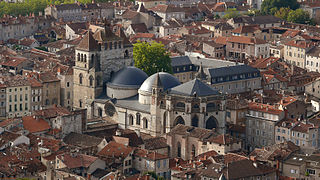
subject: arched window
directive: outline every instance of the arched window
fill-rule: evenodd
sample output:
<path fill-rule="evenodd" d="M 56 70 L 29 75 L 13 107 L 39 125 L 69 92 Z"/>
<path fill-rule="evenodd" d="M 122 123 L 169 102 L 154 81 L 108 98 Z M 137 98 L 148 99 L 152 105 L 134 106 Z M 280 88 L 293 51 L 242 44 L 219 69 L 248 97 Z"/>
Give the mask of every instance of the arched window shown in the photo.
<path fill-rule="evenodd" d="M 90 86 L 93 86 L 94 79 L 93 76 L 90 76 L 89 78 L 89 82 Z"/>
<path fill-rule="evenodd" d="M 133 125 L 133 120 L 134 122 L 133 118 L 134 120 L 133 115 L 130 114 L 129 117 L 129 125 Z"/>
<path fill-rule="evenodd" d="M 194 145 L 192 145 L 192 148 L 191 155 L 193 159 L 196 155 L 196 149 Z"/>
<path fill-rule="evenodd" d="M 114 49 L 117 49 L 117 42 L 114 42 Z"/>
<path fill-rule="evenodd" d="M 86 54 L 84 54 L 84 62 L 86 62 L 87 58 Z"/>
<path fill-rule="evenodd" d="M 49 99 L 46 99 L 45 101 L 45 105 L 49 105 L 50 103 Z"/>
<path fill-rule="evenodd" d="M 144 128 L 147 129 L 148 129 L 148 121 L 145 117 L 143 120 L 144 120 Z"/>
<path fill-rule="evenodd" d="M 123 48 L 122 47 L 121 45 L 122 43 L 123 42 L 119 41 L 119 49 Z"/>
<path fill-rule="evenodd" d="M 176 107 L 179 107 L 184 108 L 185 106 L 185 104 L 181 102 L 178 102 L 176 105 Z"/>
<path fill-rule="evenodd" d="M 82 108 L 82 100 L 80 98 L 79 103 L 79 107 Z"/>
<path fill-rule="evenodd" d="M 77 58 L 78 61 L 80 61 L 80 53 L 78 53 Z"/>
<path fill-rule="evenodd" d="M 100 76 L 97 76 L 96 81 L 96 86 L 100 86 L 100 80 L 101 82 Z"/>
<path fill-rule="evenodd" d="M 102 108 L 98 108 L 98 116 L 101 117 L 102 117 Z"/>
<path fill-rule="evenodd" d="M 83 54 L 81 54 L 81 62 L 83 62 Z"/>
<path fill-rule="evenodd" d="M 94 61 L 94 57 L 95 57 L 93 53 L 91 56 L 90 64 L 92 65 Z"/>
<path fill-rule="evenodd" d="M 166 125 L 167 121 L 166 123 L 167 119 L 167 112 L 164 112 L 163 119 L 163 133 L 166 133 Z"/>
<path fill-rule="evenodd" d="M 109 42 L 109 47 L 111 51 L 112 49 L 112 42 Z"/>
<path fill-rule="evenodd" d="M 140 125 L 140 121 L 141 117 L 140 113 L 137 113 L 136 116 L 136 124 L 139 125 Z"/>
<path fill-rule="evenodd" d="M 181 144 L 182 143 L 178 142 L 177 147 L 177 157 L 181 157 Z"/>
<path fill-rule="evenodd" d="M 191 124 L 192 126 L 197 127 L 198 127 L 199 121 L 198 117 L 195 115 L 192 119 Z"/>
<path fill-rule="evenodd" d="M 129 53 L 128 50 L 125 50 L 124 57 L 129 57 Z"/>
<path fill-rule="evenodd" d="M 79 77 L 79 84 L 82 84 L 83 82 L 83 76 L 80 72 Z"/>

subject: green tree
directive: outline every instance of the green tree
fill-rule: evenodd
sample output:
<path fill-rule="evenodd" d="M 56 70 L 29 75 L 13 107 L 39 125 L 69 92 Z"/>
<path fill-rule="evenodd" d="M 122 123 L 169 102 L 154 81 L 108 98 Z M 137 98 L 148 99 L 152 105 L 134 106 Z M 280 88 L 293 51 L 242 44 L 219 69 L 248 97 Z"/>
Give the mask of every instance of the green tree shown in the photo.
<path fill-rule="evenodd" d="M 247 13 L 245 13 L 246 15 L 251 16 L 257 16 L 262 15 L 260 10 L 256 9 L 249 9 Z"/>
<path fill-rule="evenodd" d="M 293 11 L 293 10 L 289 12 L 287 19 L 287 21 L 295 23 L 305 24 L 309 24 L 311 20 L 310 17 L 309 13 L 301 9 L 298 9 Z"/>
<path fill-rule="evenodd" d="M 284 20 L 287 20 L 288 16 L 290 12 L 291 11 L 293 11 L 289 8 L 285 8 L 283 7 L 281 8 L 273 15 Z"/>
<path fill-rule="evenodd" d="M 279 8 L 283 7 L 287 7 L 293 10 L 295 10 L 299 8 L 299 2 L 298 4 L 297 0 L 264 0 L 262 3 L 261 8 L 261 12 L 264 14 L 271 14 L 273 15 L 271 11 L 272 11 L 273 8 L 281 9 Z"/>
<path fill-rule="evenodd" d="M 238 13 L 240 12 L 238 11 L 234 8 L 231 8 L 226 11 L 225 12 L 225 16 L 224 14 L 223 18 L 227 19 L 236 18 L 234 17 L 238 17 L 242 14 Z"/>
<path fill-rule="evenodd" d="M 170 73 L 172 73 L 171 60 L 169 56 L 169 54 L 164 47 L 164 45 L 160 43 L 154 42 L 150 43 L 146 42 L 139 42 L 135 44 L 134 45 L 133 52 L 134 66 L 141 69 L 149 75 L 162 71 Z"/>

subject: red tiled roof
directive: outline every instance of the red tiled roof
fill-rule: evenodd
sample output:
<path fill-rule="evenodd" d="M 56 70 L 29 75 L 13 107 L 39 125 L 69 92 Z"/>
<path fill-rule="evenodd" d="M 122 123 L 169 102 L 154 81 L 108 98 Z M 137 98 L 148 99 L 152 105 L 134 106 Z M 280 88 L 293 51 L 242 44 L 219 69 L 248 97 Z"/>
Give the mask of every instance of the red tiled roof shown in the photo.
<path fill-rule="evenodd" d="M 310 128 L 314 128 L 315 127 L 311 124 L 300 123 L 292 128 L 292 131 L 296 131 L 304 133 L 308 133 L 308 132 Z"/>
<path fill-rule="evenodd" d="M 8 57 L 8 60 L 5 61 L 0 64 L 3 66 L 8 66 L 15 67 L 28 60 L 26 58 L 18 57 Z"/>
<path fill-rule="evenodd" d="M 227 42 L 243 43 L 244 44 L 266 44 L 267 42 L 261 39 L 256 38 L 254 37 L 238 36 L 230 36 L 232 37 L 227 37 Z"/>
<path fill-rule="evenodd" d="M 61 160 L 67 167 L 68 168 L 72 169 L 75 168 L 80 168 L 82 167 L 87 168 L 99 158 L 96 157 L 83 154 L 70 154 L 64 153 L 66 154 L 61 154 L 56 157 Z"/>
<path fill-rule="evenodd" d="M 311 47 L 315 45 L 315 44 L 314 42 L 310 42 L 302 40 L 292 40 L 286 43 L 285 44 L 285 45 L 290 46 L 301 48 L 305 49 Z"/>
<path fill-rule="evenodd" d="M 37 119 L 32 116 L 24 116 L 23 118 L 22 116 L 23 125 L 24 129 L 28 130 L 31 133 L 42 132 L 50 129 L 50 124 L 49 126 L 48 122 L 41 118 L 39 118 Z"/>
<path fill-rule="evenodd" d="M 267 67 L 276 62 L 280 60 L 280 58 L 273 57 L 269 57 L 267 58 L 257 59 L 256 61 L 250 64 L 250 66 L 255 67 L 253 68 L 263 69 L 267 68 Z"/>
<path fill-rule="evenodd" d="M 35 115 L 38 116 L 45 118 L 51 118 L 59 116 L 71 115 L 72 114 L 68 109 L 64 107 L 59 107 L 55 106 L 47 109 L 39 110 L 34 112 Z"/>
<path fill-rule="evenodd" d="M 279 109 L 278 109 L 274 106 L 260 103 L 254 102 L 250 102 L 249 105 L 249 110 L 253 110 L 257 111 L 262 112 L 273 114 L 277 114 L 278 115 L 282 113 L 284 111 Z"/>
<path fill-rule="evenodd" d="M 133 148 L 128 146 L 122 145 L 124 144 L 117 143 L 113 141 L 111 141 L 99 152 L 98 153 L 99 156 L 110 157 L 116 157 L 126 158 L 133 150 Z"/>
<path fill-rule="evenodd" d="M 167 159 L 168 157 L 169 156 L 158 153 L 154 151 L 155 152 L 148 152 L 147 150 L 141 149 L 136 149 L 134 153 L 134 155 L 142 158 L 148 159 L 154 161 L 163 159 Z"/>

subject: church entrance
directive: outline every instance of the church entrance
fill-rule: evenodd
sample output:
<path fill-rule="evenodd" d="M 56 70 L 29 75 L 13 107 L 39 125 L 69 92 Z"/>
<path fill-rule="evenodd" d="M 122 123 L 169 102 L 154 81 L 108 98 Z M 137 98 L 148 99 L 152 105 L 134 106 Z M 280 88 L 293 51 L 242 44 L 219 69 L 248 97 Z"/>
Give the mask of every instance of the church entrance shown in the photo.
<path fill-rule="evenodd" d="M 217 126 L 218 122 L 216 118 L 212 116 L 206 121 L 206 129 L 211 129 L 219 127 Z"/>
<path fill-rule="evenodd" d="M 184 119 L 180 116 L 179 116 L 175 119 L 174 123 L 174 127 L 175 126 L 179 124 L 181 124 L 185 125 L 185 123 Z"/>

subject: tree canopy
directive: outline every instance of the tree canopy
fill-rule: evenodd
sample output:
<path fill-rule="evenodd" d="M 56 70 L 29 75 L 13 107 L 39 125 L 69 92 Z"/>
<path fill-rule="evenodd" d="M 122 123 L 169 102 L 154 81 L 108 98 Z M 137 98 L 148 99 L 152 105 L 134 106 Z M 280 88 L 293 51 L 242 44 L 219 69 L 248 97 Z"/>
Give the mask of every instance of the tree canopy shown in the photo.
<path fill-rule="evenodd" d="M 295 10 L 299 8 L 299 2 L 298 4 L 297 0 L 264 0 L 262 3 L 261 8 L 261 12 L 265 14 L 273 14 L 275 11 L 283 7 L 287 7 L 293 10 Z M 273 13 L 272 12 L 273 10 Z"/>
<path fill-rule="evenodd" d="M 155 42 L 150 43 L 146 42 L 139 42 L 135 44 L 134 45 L 133 52 L 134 66 L 141 69 L 149 75 L 162 71 L 170 73 L 172 73 L 171 60 L 171 59 L 163 44 Z"/>
<path fill-rule="evenodd" d="M 24 2 L 14 3 L 9 3 L 2 1 L 0 1 L 0 15 L 1 17 L 5 14 L 17 16 L 20 15 L 26 15 L 32 13 L 36 13 L 43 12 L 45 8 L 49 5 L 71 4 L 76 2 L 76 0 L 26 0 Z M 91 3 L 91 0 L 77 0 L 79 2 L 84 4 Z M 108 2 L 108 0 L 98 0 L 95 2 Z"/>
<path fill-rule="evenodd" d="M 239 17 L 241 14 L 234 8 L 230 8 L 232 9 L 228 9 L 225 11 L 225 15 L 222 17 L 226 19 L 236 18 L 234 17 Z"/>
<path fill-rule="evenodd" d="M 296 23 L 305 24 L 309 24 L 311 20 L 310 17 L 309 13 L 301 9 L 296 9 L 298 10 L 294 10 L 290 11 L 287 17 L 287 21 Z"/>

